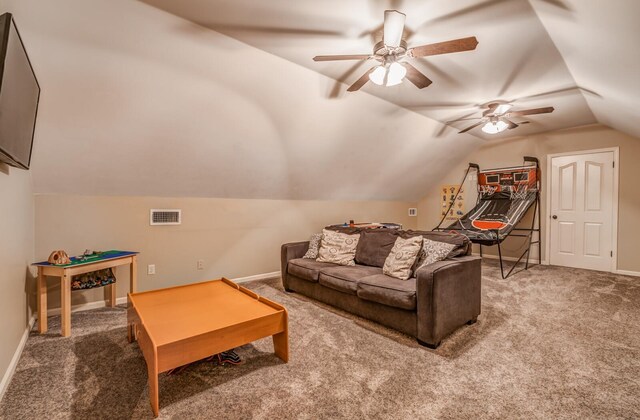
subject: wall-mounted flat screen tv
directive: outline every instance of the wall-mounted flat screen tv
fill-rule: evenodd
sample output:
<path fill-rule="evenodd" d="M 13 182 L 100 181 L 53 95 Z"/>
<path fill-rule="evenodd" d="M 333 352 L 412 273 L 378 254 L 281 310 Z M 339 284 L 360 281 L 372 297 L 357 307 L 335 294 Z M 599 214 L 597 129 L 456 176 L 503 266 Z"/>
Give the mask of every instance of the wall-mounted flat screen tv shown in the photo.
<path fill-rule="evenodd" d="M 12 166 L 29 169 L 40 92 L 40 88 L 23 43 L 11 14 L 7 13 L 0 16 L 0 160 Z"/>

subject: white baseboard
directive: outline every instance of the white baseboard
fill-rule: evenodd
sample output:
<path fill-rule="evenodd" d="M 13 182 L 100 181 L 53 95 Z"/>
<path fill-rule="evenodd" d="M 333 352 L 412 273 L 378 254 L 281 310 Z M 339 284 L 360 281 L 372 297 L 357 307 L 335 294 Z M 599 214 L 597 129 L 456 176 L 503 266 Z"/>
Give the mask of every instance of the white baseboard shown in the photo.
<path fill-rule="evenodd" d="M 106 307 L 106 301 L 102 300 L 102 301 L 87 302 L 82 304 L 74 305 L 71 308 L 71 312 L 77 312 L 90 310 L 100 308 Z M 47 311 L 47 316 L 51 316 L 60 315 L 61 311 L 61 308 L 53 308 L 48 310 Z M 127 304 L 127 297 L 121 297 L 116 299 L 116 304 Z"/>
<path fill-rule="evenodd" d="M 278 278 L 280 277 L 281 273 L 280 271 L 277 271 L 273 272 L 260 274 L 244 277 L 229 279 L 237 283 L 241 283 L 251 281 L 260 280 L 264 280 Z"/>
<path fill-rule="evenodd" d="M 630 276 L 640 277 L 640 272 L 635 271 L 623 270 L 622 270 L 619 269 L 614 272 L 617 274 L 618 274 Z"/>
<path fill-rule="evenodd" d="M 484 258 L 498 260 L 500 256 L 489 254 L 484 253 L 482 257 Z M 515 262 L 519 258 L 513 257 L 504 256 L 501 258 L 505 261 Z M 540 263 L 539 259 L 530 258 L 529 261 L 530 264 L 540 264 Z M 548 265 L 546 261 L 544 259 L 541 264 L 544 265 Z M 481 256 L 480 255 L 479 253 L 473 253 L 473 255 L 477 256 Z M 524 257 L 521 262 L 525 261 Z"/>
<path fill-rule="evenodd" d="M 28 326 L 25 330 L 7 369 L 4 374 L 1 382 L 0 383 L 0 402 L 16 370 L 19 361 L 27 341 L 30 331 L 35 323 L 36 319 L 36 315 L 34 314 L 29 321 Z"/>

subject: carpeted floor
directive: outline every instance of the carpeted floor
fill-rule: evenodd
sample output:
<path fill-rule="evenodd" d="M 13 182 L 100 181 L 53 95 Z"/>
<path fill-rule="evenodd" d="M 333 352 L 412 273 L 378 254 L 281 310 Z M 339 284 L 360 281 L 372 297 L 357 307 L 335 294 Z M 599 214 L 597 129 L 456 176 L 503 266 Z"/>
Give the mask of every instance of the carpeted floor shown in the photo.
<path fill-rule="evenodd" d="M 181 375 L 160 375 L 160 418 L 264 419 L 279 418 L 386 418 L 640 418 L 640 279 L 565 268 L 538 266 L 502 281 L 494 262 L 484 264 L 482 313 L 477 324 L 460 329 L 435 351 L 420 346 L 409 337 L 294 294 L 285 294 L 278 281 L 248 283 L 256 292 L 285 305 L 289 309 L 291 360 L 287 365 L 274 356 L 271 339 L 260 340 L 237 350 L 246 363 L 240 366 L 222 367 L 206 362 L 187 368 Z M 144 361 L 137 345 L 126 343 L 125 310 L 117 307 L 73 314 L 71 339 L 59 337 L 59 317 L 50 318 L 49 334 L 41 336 L 32 331 L 14 377 L 0 405 L 0 417 L 9 419 L 100 418 L 151 418 Z"/>

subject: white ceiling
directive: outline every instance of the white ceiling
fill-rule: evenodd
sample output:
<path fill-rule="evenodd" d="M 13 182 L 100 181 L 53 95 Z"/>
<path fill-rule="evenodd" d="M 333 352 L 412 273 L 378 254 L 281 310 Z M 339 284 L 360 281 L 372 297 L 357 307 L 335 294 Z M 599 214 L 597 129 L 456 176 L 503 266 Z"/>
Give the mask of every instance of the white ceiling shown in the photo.
<path fill-rule="evenodd" d="M 329 87 L 321 94 L 337 99 L 362 93 L 347 93 L 345 89 L 370 67 L 370 62 L 313 62 L 313 55 L 369 53 L 380 32 L 384 9 L 395 8 L 407 14 L 408 44 L 414 46 L 475 35 L 480 43 L 475 51 L 412 60 L 434 83 L 421 91 L 408 82 L 394 87 L 380 87 L 368 82 L 362 90 L 441 122 L 450 121 L 479 111 L 479 106 L 497 100 L 505 100 L 514 103 L 514 110 L 546 106 L 555 106 L 554 114 L 517 119 L 531 122 L 496 137 L 524 135 L 599 122 L 640 138 L 640 131 L 632 121 L 638 116 L 640 56 L 636 43 L 640 38 L 640 27 L 636 21 L 640 13 L 640 0 L 374 0 L 339 0 L 309 1 L 271 0 L 266 2 L 251 0 L 141 0 L 149 4 L 232 37 L 342 82 Z M 486 138 L 497 138 L 483 133 L 477 128 L 469 133 Z M 471 125 L 465 121 L 451 124 L 458 129 Z M 252 63 L 258 74 L 261 64 Z"/>
<path fill-rule="evenodd" d="M 640 0 L 499 0 L 347 1 L 233 0 L 108 0 L 2 0 L 1 8 L 13 13 L 42 88 L 33 152 L 32 175 L 36 193 L 295 199 L 356 199 L 417 200 L 441 181 L 441 176 L 485 142 L 478 130 L 464 135 L 439 123 L 475 112 L 474 106 L 496 100 L 513 100 L 517 109 L 554 105 L 555 113 L 530 117 L 531 122 L 503 135 L 521 135 L 599 122 L 638 137 L 637 120 L 639 57 L 635 42 L 640 38 L 633 20 L 639 13 Z M 346 87 L 367 68 L 351 69 L 352 63 L 316 63 L 310 59 L 317 54 L 366 53 L 372 48 L 370 33 L 381 25 L 384 8 L 396 7 L 408 13 L 407 26 L 415 32 L 409 42 L 414 45 L 476 35 L 480 43 L 476 51 L 433 57 L 416 62 L 435 83 L 420 91 L 410 84 L 385 89 L 368 83 L 363 92 L 345 93 Z"/>
<path fill-rule="evenodd" d="M 545 3 L 537 0 L 531 3 L 564 59 L 572 76 L 578 85 L 590 89 L 593 93 L 584 95 L 589 106 L 599 122 L 636 137 L 640 137 L 640 127 L 637 123 L 640 112 L 640 34 L 640 0 L 564 0 L 567 6 L 573 10 L 570 19 L 562 19 Z"/>

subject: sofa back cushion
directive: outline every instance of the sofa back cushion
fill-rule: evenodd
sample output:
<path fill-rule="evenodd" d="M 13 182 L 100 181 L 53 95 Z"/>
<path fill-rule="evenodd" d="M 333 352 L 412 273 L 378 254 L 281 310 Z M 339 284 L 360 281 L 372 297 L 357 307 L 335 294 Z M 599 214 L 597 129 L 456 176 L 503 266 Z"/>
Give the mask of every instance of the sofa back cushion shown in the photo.
<path fill-rule="evenodd" d="M 402 233 L 402 238 L 407 238 L 412 236 L 421 235 L 425 238 L 435 241 L 449 243 L 457 246 L 448 254 L 447 258 L 451 258 L 463 255 L 471 255 L 471 243 L 468 237 L 464 235 L 455 233 L 447 232 L 424 231 L 412 230 L 407 230 Z"/>
<path fill-rule="evenodd" d="M 373 229 L 369 230 L 363 230 L 360 234 L 360 238 L 356 250 L 355 260 L 357 264 L 372 266 L 382 268 L 388 255 L 393 247 L 398 236 L 398 231 L 385 229 Z"/>

